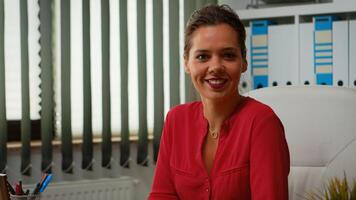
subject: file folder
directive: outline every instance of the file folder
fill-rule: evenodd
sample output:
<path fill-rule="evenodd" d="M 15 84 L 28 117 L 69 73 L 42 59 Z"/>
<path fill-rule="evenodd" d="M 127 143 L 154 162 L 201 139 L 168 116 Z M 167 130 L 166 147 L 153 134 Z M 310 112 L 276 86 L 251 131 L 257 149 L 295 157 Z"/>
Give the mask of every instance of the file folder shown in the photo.
<path fill-rule="evenodd" d="M 246 58 L 248 62 L 247 70 L 243 73 L 241 75 L 239 86 L 239 90 L 240 94 L 243 94 L 252 90 L 252 81 L 251 72 L 250 53 L 250 49 L 251 43 L 250 41 L 251 31 L 250 27 L 246 27 L 246 39 L 245 44 L 247 49 Z"/>
<path fill-rule="evenodd" d="M 349 87 L 352 88 L 356 88 L 356 47 L 356 20 L 350 20 L 349 23 L 349 46 Z"/>
<path fill-rule="evenodd" d="M 313 18 L 314 26 L 314 67 L 316 80 L 316 84 L 321 85 L 333 85 L 333 41 L 332 34 L 333 26 L 332 28 L 333 22 L 333 16 L 318 16 Z"/>
<path fill-rule="evenodd" d="M 312 23 L 304 23 L 299 25 L 299 60 L 300 76 L 299 83 L 303 85 L 311 85 L 315 84 L 314 63 L 314 55 L 313 57 L 314 50 L 313 37 L 314 27 Z"/>
<path fill-rule="evenodd" d="M 293 85 L 297 85 L 299 81 L 298 57 L 297 58 L 298 48 L 298 40 L 296 30 L 296 25 L 292 24 L 293 25 L 288 24 L 286 25 L 270 25 L 268 28 L 268 69 L 269 85 L 272 86 Z"/>
<path fill-rule="evenodd" d="M 348 21 L 344 20 L 340 21 L 334 21 L 333 24 L 333 32 L 332 36 L 333 46 L 333 85 L 336 86 L 344 87 L 348 87 L 349 83 L 349 71 L 348 69 L 349 51 L 348 47 L 349 43 L 349 38 L 348 36 L 349 32 L 349 28 Z"/>
<path fill-rule="evenodd" d="M 252 21 L 250 24 L 252 34 L 251 35 L 251 45 L 250 49 L 251 55 L 250 53 L 251 59 L 251 69 L 253 84 L 253 88 L 255 89 L 259 88 L 268 87 L 268 30 L 268 26 L 272 23 L 268 20 L 261 20 L 257 21 Z"/>

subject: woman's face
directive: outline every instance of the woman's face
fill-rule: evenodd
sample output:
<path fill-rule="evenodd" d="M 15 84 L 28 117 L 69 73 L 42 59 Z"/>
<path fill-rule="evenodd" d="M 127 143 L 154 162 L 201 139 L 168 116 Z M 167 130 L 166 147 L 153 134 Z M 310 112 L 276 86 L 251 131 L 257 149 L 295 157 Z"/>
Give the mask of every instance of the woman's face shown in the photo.
<path fill-rule="evenodd" d="M 185 60 L 185 70 L 191 77 L 193 83 L 202 98 L 214 100 L 221 100 L 233 97 L 238 95 L 238 86 L 241 74 L 241 73 L 246 71 L 247 64 L 242 57 L 241 52 L 236 35 L 236 31 L 230 26 L 226 24 L 218 24 L 220 25 L 203 26 L 194 31 L 191 41 L 191 48 Z"/>

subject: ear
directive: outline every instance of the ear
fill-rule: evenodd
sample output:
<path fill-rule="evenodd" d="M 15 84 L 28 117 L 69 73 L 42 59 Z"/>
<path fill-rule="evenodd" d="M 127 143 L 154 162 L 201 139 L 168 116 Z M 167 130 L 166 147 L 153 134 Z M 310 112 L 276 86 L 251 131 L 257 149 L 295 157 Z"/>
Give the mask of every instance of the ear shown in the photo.
<path fill-rule="evenodd" d="M 184 69 L 187 74 L 190 74 L 190 68 L 189 68 L 187 59 L 184 59 Z"/>
<path fill-rule="evenodd" d="M 244 73 L 247 69 L 248 64 L 246 59 L 243 59 L 242 63 L 241 64 L 241 73 Z"/>

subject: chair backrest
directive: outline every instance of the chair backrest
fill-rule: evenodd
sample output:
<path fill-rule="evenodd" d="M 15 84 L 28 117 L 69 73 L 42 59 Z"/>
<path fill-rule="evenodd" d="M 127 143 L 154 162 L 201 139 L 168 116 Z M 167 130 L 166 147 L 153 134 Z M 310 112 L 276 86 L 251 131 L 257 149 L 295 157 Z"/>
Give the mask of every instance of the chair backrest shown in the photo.
<path fill-rule="evenodd" d="M 299 199 L 303 199 L 307 192 L 314 191 L 321 188 L 329 178 L 336 176 L 342 179 L 345 172 L 351 184 L 356 177 L 356 90 L 347 88 L 322 86 L 289 86 L 285 87 L 274 87 L 266 88 L 250 91 L 247 95 L 268 105 L 274 110 L 281 120 L 285 128 L 286 136 L 290 151 L 291 161 L 291 171 L 289 177 L 289 195 L 291 200 Z"/>

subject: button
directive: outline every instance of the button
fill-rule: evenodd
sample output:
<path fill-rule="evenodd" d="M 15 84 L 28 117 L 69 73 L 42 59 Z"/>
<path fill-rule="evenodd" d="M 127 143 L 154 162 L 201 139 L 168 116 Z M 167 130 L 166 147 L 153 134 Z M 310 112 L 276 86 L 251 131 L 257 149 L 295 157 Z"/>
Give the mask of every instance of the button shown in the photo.
<path fill-rule="evenodd" d="M 206 192 L 209 192 L 209 188 L 208 189 L 207 187 Z"/>

